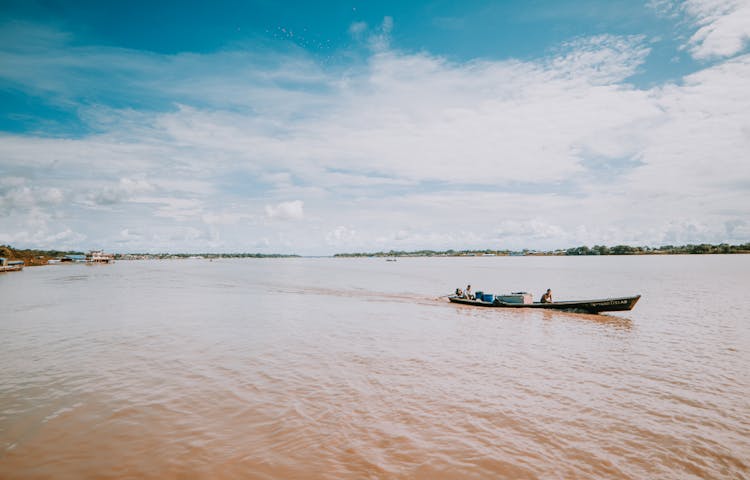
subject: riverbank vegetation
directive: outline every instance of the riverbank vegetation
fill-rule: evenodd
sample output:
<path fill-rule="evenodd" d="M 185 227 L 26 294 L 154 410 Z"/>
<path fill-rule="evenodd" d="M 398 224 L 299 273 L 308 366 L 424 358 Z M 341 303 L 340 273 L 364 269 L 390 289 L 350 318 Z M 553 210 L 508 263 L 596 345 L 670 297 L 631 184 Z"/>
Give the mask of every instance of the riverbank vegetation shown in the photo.
<path fill-rule="evenodd" d="M 54 259 L 62 257 L 66 255 L 75 254 L 83 254 L 83 252 L 75 251 L 46 250 L 28 249 L 17 249 L 7 245 L 0 245 L 0 257 L 8 258 L 10 260 L 23 260 L 26 266 L 42 265 L 47 264 L 50 259 Z"/>
<path fill-rule="evenodd" d="M 115 260 L 133 260 L 156 259 L 208 259 L 231 258 L 290 258 L 299 257 L 299 255 L 291 254 L 273 254 L 251 253 L 149 253 L 119 254 L 115 254 Z"/>
<path fill-rule="evenodd" d="M 137 254 L 115 254 L 115 260 L 159 259 L 205 258 L 207 259 L 224 258 L 277 258 L 296 257 L 299 255 L 248 253 L 204 253 L 200 254 L 190 253 L 141 253 Z M 4 257 L 10 260 L 23 260 L 26 266 L 34 266 L 47 264 L 49 260 L 59 259 L 67 255 L 83 255 L 85 252 L 77 251 L 49 250 L 27 249 L 17 249 L 7 245 L 0 245 L 0 257 Z"/>
<path fill-rule="evenodd" d="M 584 246 L 548 251 L 541 251 L 524 249 L 518 251 L 503 249 L 465 250 L 453 250 L 437 251 L 431 250 L 401 251 L 391 250 L 386 252 L 360 253 L 341 253 L 333 256 L 338 257 L 411 257 L 434 256 L 561 256 L 606 255 L 653 255 L 676 254 L 750 254 L 750 243 L 738 245 L 723 244 L 718 245 L 708 244 L 674 246 L 670 245 L 657 247 L 618 245 L 609 247 L 601 245 L 596 245 L 592 247 Z"/>

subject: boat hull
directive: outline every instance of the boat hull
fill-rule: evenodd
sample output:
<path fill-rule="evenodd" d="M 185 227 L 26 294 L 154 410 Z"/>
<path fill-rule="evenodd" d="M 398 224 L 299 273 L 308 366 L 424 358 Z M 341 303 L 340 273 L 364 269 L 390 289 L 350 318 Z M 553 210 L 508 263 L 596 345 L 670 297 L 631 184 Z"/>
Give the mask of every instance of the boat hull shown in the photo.
<path fill-rule="evenodd" d="M 504 308 L 526 308 L 549 309 L 595 313 L 617 311 L 628 311 L 632 309 L 640 298 L 641 294 L 635 296 L 611 298 L 594 300 L 568 301 L 545 303 L 536 302 L 527 304 L 517 303 L 509 303 L 496 300 L 493 302 L 487 302 L 480 300 L 474 300 L 453 296 L 448 299 L 453 303 L 483 307 Z"/>
<path fill-rule="evenodd" d="M 0 272 L 10 272 L 19 271 L 23 270 L 24 266 L 25 265 L 11 265 L 7 266 L 0 266 Z"/>

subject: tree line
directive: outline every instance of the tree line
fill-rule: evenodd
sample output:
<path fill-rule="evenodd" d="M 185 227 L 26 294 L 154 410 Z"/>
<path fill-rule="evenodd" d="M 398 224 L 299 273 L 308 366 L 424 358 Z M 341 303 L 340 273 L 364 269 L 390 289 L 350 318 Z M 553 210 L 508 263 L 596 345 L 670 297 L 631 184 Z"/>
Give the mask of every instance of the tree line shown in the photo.
<path fill-rule="evenodd" d="M 613 246 L 595 245 L 593 247 L 583 246 L 547 251 L 542 251 L 526 249 L 520 250 L 496 249 L 472 250 L 419 250 L 411 251 L 395 250 L 374 252 L 344 253 L 335 254 L 334 257 L 393 257 L 416 256 L 484 256 L 488 255 L 507 256 L 522 256 L 533 255 L 544 256 L 548 255 L 563 256 L 600 255 L 633 255 L 656 254 L 745 254 L 750 253 L 750 243 L 735 245 L 725 244 L 707 244 L 690 244 L 678 246 L 670 245 L 656 247 L 640 246 L 618 245 Z"/>
<path fill-rule="evenodd" d="M 0 256 L 12 260 L 23 260 L 27 266 L 45 264 L 52 259 L 58 259 L 67 255 L 83 255 L 85 252 L 77 251 L 30 249 L 16 249 L 9 245 L 0 245 Z M 115 259 L 156 259 L 202 257 L 210 259 L 217 258 L 279 258 L 296 257 L 299 255 L 275 254 L 249 253 L 159 253 L 155 254 L 115 254 Z"/>
<path fill-rule="evenodd" d="M 565 255 L 627 255 L 650 254 L 727 254 L 750 253 L 750 243 L 738 245 L 723 244 L 691 244 L 679 246 L 667 245 L 658 247 L 638 246 L 618 245 L 611 247 L 600 245 L 596 245 L 590 248 L 586 246 L 582 246 L 571 248 L 565 250 Z"/>
<path fill-rule="evenodd" d="M 214 259 L 223 258 L 286 258 L 299 257 L 299 255 L 293 254 L 274 254 L 252 253 L 142 253 L 126 254 L 116 253 L 114 259 L 175 259 L 198 258 Z"/>
<path fill-rule="evenodd" d="M 0 245 L 0 257 L 8 258 L 12 260 L 23 260 L 27 266 L 32 265 L 41 265 L 46 264 L 49 259 L 57 258 L 71 254 L 83 254 L 83 252 L 73 251 L 50 250 L 30 249 L 18 249 L 14 248 L 9 245 Z"/>

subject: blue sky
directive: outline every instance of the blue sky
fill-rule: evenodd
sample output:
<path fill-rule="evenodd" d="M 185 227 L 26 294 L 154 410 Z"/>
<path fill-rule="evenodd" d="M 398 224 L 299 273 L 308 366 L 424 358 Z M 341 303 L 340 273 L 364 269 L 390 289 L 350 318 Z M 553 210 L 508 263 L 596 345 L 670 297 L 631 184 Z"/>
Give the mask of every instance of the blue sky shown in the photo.
<path fill-rule="evenodd" d="M 749 241 L 750 63 L 750 3 L 746 0 L 647 1 L 305 2 L 0 2 L 0 243 L 39 248 L 103 248 L 115 251 L 248 251 L 323 254 L 345 251 L 436 248 L 546 248 L 619 243 L 647 245 Z"/>

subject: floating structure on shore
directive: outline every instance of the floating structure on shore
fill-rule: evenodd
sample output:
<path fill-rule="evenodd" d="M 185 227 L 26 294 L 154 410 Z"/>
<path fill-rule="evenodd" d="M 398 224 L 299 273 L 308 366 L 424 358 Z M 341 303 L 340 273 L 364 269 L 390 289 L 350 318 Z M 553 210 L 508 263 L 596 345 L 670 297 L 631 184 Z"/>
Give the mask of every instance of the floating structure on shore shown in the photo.
<path fill-rule="evenodd" d="M 21 260 L 11 261 L 4 257 L 0 257 L 0 272 L 5 272 L 20 271 L 24 268 L 25 262 Z"/>
<path fill-rule="evenodd" d="M 48 264 L 71 263 L 85 263 L 89 264 L 114 263 L 114 254 L 105 253 L 101 250 L 93 250 L 86 254 L 68 254 L 58 259 L 50 260 Z"/>
<path fill-rule="evenodd" d="M 105 253 L 101 250 L 91 250 L 85 257 L 85 261 L 88 263 L 114 263 L 114 255 L 112 254 Z"/>
<path fill-rule="evenodd" d="M 82 254 L 69 254 L 64 256 L 58 261 L 61 263 L 82 263 L 86 262 L 86 255 Z"/>

